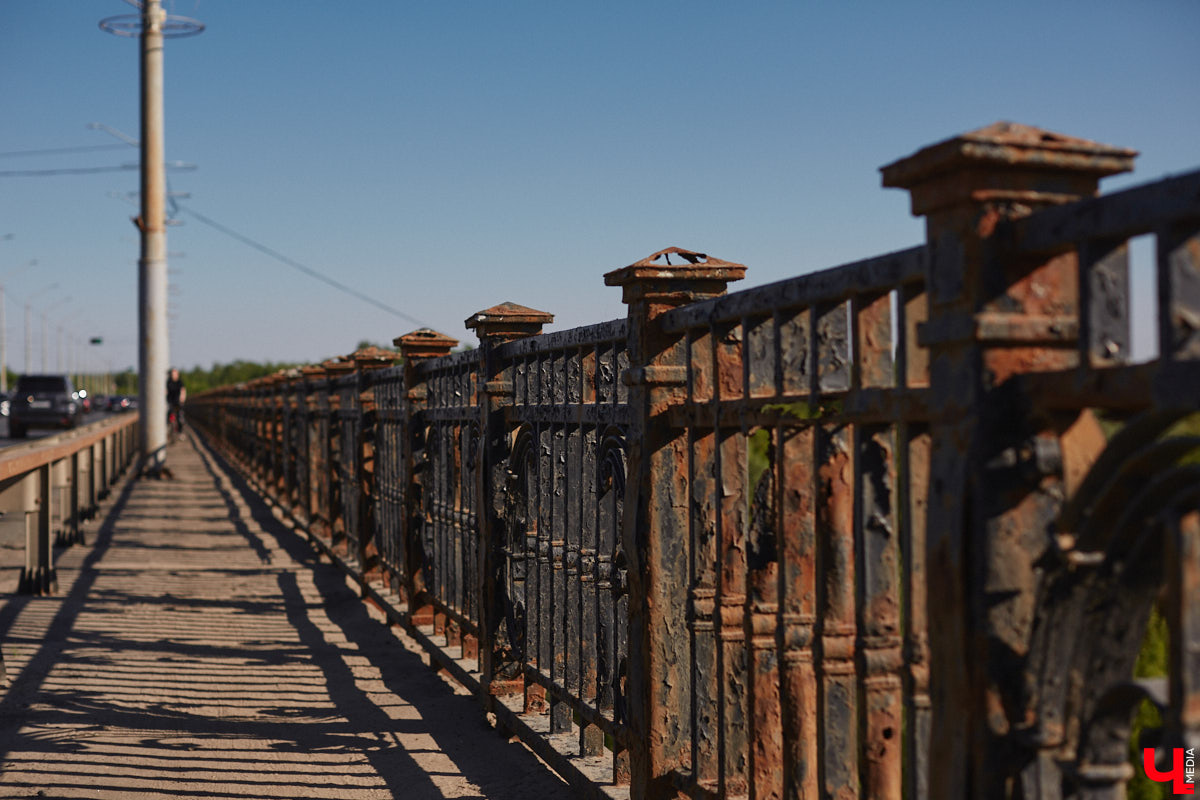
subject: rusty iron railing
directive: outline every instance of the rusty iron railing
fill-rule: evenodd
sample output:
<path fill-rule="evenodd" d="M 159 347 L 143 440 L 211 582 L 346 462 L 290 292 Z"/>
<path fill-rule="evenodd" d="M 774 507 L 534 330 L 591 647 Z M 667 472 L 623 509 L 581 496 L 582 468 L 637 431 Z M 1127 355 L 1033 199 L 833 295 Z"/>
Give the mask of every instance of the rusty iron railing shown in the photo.
<path fill-rule="evenodd" d="M 1129 779 L 1130 717 L 1139 701 L 1159 706 L 1164 728 L 1141 739 L 1161 752 L 1200 743 L 1200 668 L 1190 654 L 1200 647 L 1200 475 L 1195 464 L 1200 435 L 1200 172 L 1097 198 L 1098 179 L 1131 168 L 1134 152 L 1001 122 L 931 146 L 883 169 L 884 185 L 907 188 L 929 231 L 926 245 L 727 295 L 745 267 L 674 247 L 604 276 L 629 306 L 626 319 L 542 335 L 551 315 L 507 302 L 469 317 L 480 348 L 451 354 L 455 339 L 425 329 L 396 339 L 399 354 L 373 350 L 193 398 L 188 417 L 429 650 L 436 664 L 472 689 L 499 726 L 520 736 L 583 795 L 640 798 L 1104 798 L 1121 796 Z M 1131 365 L 1128 238 L 1156 235 L 1159 356 Z M 1170 676 L 1136 681 L 1132 671 L 1153 606 L 1169 623 Z"/>

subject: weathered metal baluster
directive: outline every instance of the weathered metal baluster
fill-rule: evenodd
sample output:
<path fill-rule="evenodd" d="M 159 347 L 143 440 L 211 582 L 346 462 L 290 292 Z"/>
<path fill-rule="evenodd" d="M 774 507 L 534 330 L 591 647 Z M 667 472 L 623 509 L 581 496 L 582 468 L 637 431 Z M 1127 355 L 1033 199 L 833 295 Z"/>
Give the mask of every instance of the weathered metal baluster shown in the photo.
<path fill-rule="evenodd" d="M 622 676 L 620 638 L 622 590 L 618 583 L 618 556 L 623 497 L 626 479 L 624 442 L 607 431 L 599 444 L 600 450 L 596 465 L 598 490 L 596 509 L 596 542 L 597 666 L 597 706 L 602 714 L 614 721 L 622 720 L 617 708 L 619 684 Z M 616 346 L 610 343 L 599 348 L 597 356 L 597 386 L 598 402 L 610 405 L 618 403 L 621 377 Z M 613 740 L 613 766 L 614 782 L 622 786 L 629 783 L 628 752 L 622 750 L 619 741 Z"/>
<path fill-rule="evenodd" d="M 273 430 L 275 461 L 272 488 L 275 502 L 282 507 L 286 505 L 287 474 L 288 470 L 287 431 L 287 413 L 286 396 L 284 392 L 285 375 L 281 371 L 273 376 L 270 385 L 272 405 L 274 409 L 274 421 Z"/>
<path fill-rule="evenodd" d="M 821 558 L 822 606 L 819 621 L 821 668 L 820 726 L 824 790 L 829 795 L 850 798 L 859 796 L 858 704 L 855 655 L 856 639 L 854 509 L 854 432 L 852 426 L 826 423 L 817 428 L 817 464 L 818 478 L 817 537 L 823 549 Z M 816 307 L 813 343 L 818 414 L 837 407 L 838 400 L 826 396 L 850 388 L 850 347 L 846 303 L 821 303 Z"/>
<path fill-rule="evenodd" d="M 264 415 L 261 394 L 261 387 L 257 381 L 250 381 L 247 386 L 247 399 L 248 435 L 247 439 L 248 461 L 252 479 L 259 482 L 263 480 L 265 468 L 265 452 L 263 446 L 263 437 Z"/>
<path fill-rule="evenodd" d="M 538 674 L 552 680 L 555 673 L 553 661 L 554 657 L 553 612 L 555 587 L 552 550 L 555 531 L 555 509 L 553 501 L 554 484 L 556 479 L 556 425 L 542 421 L 535 426 L 538 447 L 537 454 L 536 514 L 537 518 L 537 571 L 534 650 L 537 660 Z M 539 401 L 545 408 L 553 405 L 555 390 L 552 357 L 548 354 L 538 354 L 537 359 L 539 378 Z M 550 710 L 547 704 L 543 711 Z"/>
<path fill-rule="evenodd" d="M 630 739 L 629 729 L 630 711 L 630 664 L 634 658 L 630 649 L 632 634 L 629 570 L 629 559 L 624 548 L 630 543 L 624 532 L 627 516 L 626 507 L 628 466 L 624 462 L 622 489 L 617 498 L 615 508 L 618 539 L 617 549 L 614 553 L 612 576 L 612 593 L 614 605 L 614 647 L 616 671 L 614 681 L 614 714 L 625 726 L 626 742 Z M 627 341 L 625 346 L 619 346 L 616 351 L 616 401 L 632 410 L 630 389 L 624 380 L 631 365 Z M 619 744 L 614 750 L 614 784 L 627 785 L 632 782 L 631 749 Z M 621 453 L 628 454 L 628 434 Z"/>
<path fill-rule="evenodd" d="M 431 476 L 432 480 L 430 526 L 431 530 L 427 540 L 432 542 L 434 568 L 431 575 L 430 587 L 437 602 L 434 606 L 434 635 L 444 635 L 446 624 L 445 611 L 451 576 L 451 533 L 448 522 L 449 511 L 452 507 L 457 468 L 454 444 L 455 422 L 449 419 L 434 420 L 431 426 L 432 442 Z M 456 405 L 453 401 L 456 377 L 452 369 L 437 371 L 433 378 L 434 389 L 431 407 L 441 410 L 453 410 Z"/>
<path fill-rule="evenodd" d="M 717 494 L 718 589 L 716 623 L 719 644 L 721 791 L 734 797 L 746 793 L 749 785 L 747 702 L 748 688 L 746 631 L 747 519 L 751 502 L 747 485 L 747 431 L 734 420 L 724 418 L 724 408 L 743 404 L 745 399 L 745 371 L 742 351 L 744 327 L 740 322 L 719 324 L 714 330 L 717 401 L 716 407 L 717 475 L 719 490 Z"/>
<path fill-rule="evenodd" d="M 687 473 L 689 434 L 667 424 L 666 412 L 683 399 L 687 376 L 686 354 L 681 335 L 664 331 L 660 315 L 674 307 L 723 293 L 728 282 L 744 277 L 745 267 L 692 253 L 680 254 L 686 264 L 657 263 L 666 251 L 605 275 L 606 284 L 623 287 L 623 301 L 628 305 L 630 369 L 627 374 L 630 388 L 631 425 L 630 482 L 637 497 L 627 504 L 623 536 L 630 580 L 630 656 L 628 702 L 631 733 L 636 749 L 631 760 L 633 798 L 674 796 L 670 775 L 690 768 L 693 722 L 691 708 L 690 644 L 687 633 L 688 586 L 678 578 L 689 569 Z"/>
<path fill-rule="evenodd" d="M 545 669 L 553 683 L 561 686 L 565 683 L 566 665 L 566 620 L 567 614 L 565 556 L 567 519 L 566 504 L 567 431 L 564 424 L 556 422 L 549 426 L 550 450 L 548 470 L 549 483 L 545 487 L 545 502 L 550 513 L 547 534 L 549 541 L 549 591 L 542 595 L 547 604 L 545 617 L 550 638 L 547 644 L 548 660 Z M 543 357 L 549 372 L 551 393 L 548 399 L 552 407 L 562 409 L 566 404 L 566 390 L 565 353 L 561 350 L 554 350 Z M 569 731 L 571 726 L 571 707 L 556 695 L 550 701 L 550 733 L 561 733 Z"/>
<path fill-rule="evenodd" d="M 1159 334 L 1159 351 L 1161 360 L 1200 359 L 1200 231 L 1195 222 L 1191 221 L 1156 231 L 1158 270 Z"/>
<path fill-rule="evenodd" d="M 761 429 L 766 438 L 766 463 L 760 475 L 753 475 L 754 459 L 749 453 L 747 467 L 751 482 L 746 484 L 746 592 L 745 639 L 748 649 L 748 756 L 749 792 L 755 800 L 783 798 L 784 762 L 778 638 L 780 631 L 779 609 L 778 486 L 780 427 L 772 425 Z M 777 325 L 775 315 L 744 320 L 743 324 L 745 343 L 743 358 L 745 392 L 748 399 L 772 398 L 779 394 L 782 382 L 779 370 Z M 759 431 L 744 431 L 751 441 L 759 444 Z"/>
<path fill-rule="evenodd" d="M 902 567 L 900 590 L 903 601 L 903 657 L 906 667 L 903 679 L 905 725 L 904 758 L 904 795 L 913 798 L 928 798 L 928 752 L 930 731 L 929 654 L 926 604 L 928 592 L 925 564 L 927 502 L 929 482 L 930 441 L 927 424 L 901 420 L 896 427 L 897 454 L 896 463 L 903 466 L 898 470 L 896 499 Z M 928 318 L 928 299 L 923 283 L 911 283 L 899 287 L 897 301 L 896 384 L 901 388 L 929 386 L 929 352 L 920 346 L 916 328 Z"/>
<path fill-rule="evenodd" d="M 1080 365 L 1085 368 L 1095 368 L 1127 362 L 1130 356 L 1130 315 L 1129 250 L 1126 240 L 1086 240 L 1078 246 L 1079 278 L 1079 329 Z"/>
<path fill-rule="evenodd" d="M 888 424 L 868 424 L 856 427 L 855 530 L 861 593 L 858 605 L 861 696 L 864 703 L 863 779 L 866 796 L 883 800 L 902 797 L 902 719 L 901 674 L 903 662 L 900 628 L 900 557 L 894 499 L 896 489 L 895 428 Z M 891 336 L 891 298 L 887 292 L 853 296 L 851 303 L 854 348 L 853 389 L 889 388 L 895 384 Z"/>
<path fill-rule="evenodd" d="M 448 463 L 454 464 L 452 474 L 447 477 L 445 488 L 445 516 L 443 522 L 445 532 L 446 572 L 446 588 L 443 599 L 448 608 L 461 614 L 463 610 L 463 591 L 465 547 L 462 519 L 463 502 L 462 493 L 465 481 L 466 465 L 467 424 L 460 419 L 446 428 L 445 441 L 448 451 Z M 458 411 L 463 411 L 472 388 L 468 385 L 471 375 L 459 366 L 450 376 L 454 392 L 453 405 Z M 460 643 L 460 625 L 455 615 L 448 615 L 445 631 L 447 647 L 453 647 Z"/>
<path fill-rule="evenodd" d="M 263 485 L 266 496 L 273 501 L 277 501 L 277 489 L 280 470 L 278 443 L 279 410 L 276 387 L 277 378 L 273 375 L 263 377 L 261 387 L 264 416 L 264 423 L 263 427 L 265 464 Z"/>
<path fill-rule="evenodd" d="M 301 368 L 307 424 L 306 434 L 308 446 L 306 450 L 306 497 L 302 500 L 309 529 L 318 535 L 323 535 L 321 511 L 321 481 L 325 463 L 323 425 L 323 411 L 319 386 L 324 378 L 324 368 L 319 366 L 309 365 Z"/>
<path fill-rule="evenodd" d="M 907 741 L 905 745 L 907 762 L 905 766 L 905 796 L 925 798 L 929 796 L 929 747 L 931 728 L 929 645 L 927 601 L 930 595 L 926 565 L 926 548 L 927 502 L 929 487 L 931 443 L 927 425 L 902 423 L 897 430 L 900 463 L 906 464 L 899 477 L 897 497 L 904 504 L 900 519 L 900 545 L 903 554 L 902 595 L 904 599 L 905 628 L 904 657 L 907 667 L 904 684 Z"/>
<path fill-rule="evenodd" d="M 403 373 L 394 373 L 376 385 L 377 421 L 376 462 L 377 473 L 376 482 L 378 498 L 378 528 L 384 563 L 384 579 L 389 589 L 395 593 L 403 605 L 408 601 L 407 583 L 402 534 L 404 530 L 404 499 L 408 487 L 404 464 L 406 435 Z"/>
<path fill-rule="evenodd" d="M 381 389 L 386 399 L 387 419 L 380 462 L 386 465 L 386 477 L 382 477 L 381 499 L 385 503 L 386 511 L 382 532 L 387 543 L 390 574 L 389 586 L 398 596 L 402 604 L 407 604 L 407 569 L 404 546 L 406 496 L 409 484 L 406 457 L 406 442 L 409 433 L 404 376 L 403 372 L 391 377 Z"/>
<path fill-rule="evenodd" d="M 816 450 L 814 426 L 782 426 L 778 448 L 781 480 L 778 519 L 782 595 L 780 603 L 783 649 L 781 665 L 785 797 L 797 800 L 818 798 L 819 763 L 818 690 L 814 658 L 818 600 L 817 568 L 819 551 L 815 525 Z M 814 397 L 815 386 L 811 310 L 805 307 L 778 317 L 779 379 L 784 395 Z"/>
<path fill-rule="evenodd" d="M 281 433 L 281 446 L 283 457 L 283 470 L 280 495 L 282 505 L 289 513 L 294 509 L 295 501 L 296 470 L 295 413 L 295 409 L 292 399 L 292 380 L 294 373 L 283 373 L 278 386 L 278 393 L 282 416 Z"/>
<path fill-rule="evenodd" d="M 358 482 L 359 462 L 358 441 L 359 407 L 357 382 L 353 360 L 345 357 L 327 365 L 333 380 L 337 408 L 334 415 L 336 444 L 335 448 L 337 469 L 334 475 L 338 502 L 333 506 L 334 532 L 333 548 L 336 552 L 354 562 L 358 561 Z"/>
<path fill-rule="evenodd" d="M 581 593 L 580 558 L 582 525 L 581 516 L 585 491 L 582 470 L 583 418 L 582 355 L 579 349 L 573 347 L 564 350 L 565 405 L 576 413 L 576 423 L 565 426 L 566 443 L 563 492 L 564 512 L 563 518 L 565 551 L 563 607 L 560 614 L 565 617 L 565 631 L 562 645 L 563 653 L 563 680 L 568 696 L 581 699 Z M 567 717 L 565 731 L 569 731 L 571 723 L 571 707 L 564 703 L 565 711 L 558 712 Z"/>
<path fill-rule="evenodd" d="M 717 528 L 719 488 L 717 470 L 717 433 L 715 420 L 719 412 L 714 329 L 710 327 L 689 332 L 686 342 L 689 372 L 686 385 L 691 408 L 698 410 L 706 403 L 713 419 L 692 419 L 689 432 L 689 527 L 690 573 L 688 624 L 690 631 L 693 728 L 690 758 L 692 775 L 699 785 L 714 788 L 718 787 L 721 771 L 721 676 L 717 629 L 717 592 L 719 561 Z"/>
<path fill-rule="evenodd" d="M 599 476 L 597 459 L 601 442 L 600 427 L 595 424 L 581 425 L 578 474 L 580 527 L 578 542 L 578 561 L 580 613 L 578 626 L 580 668 L 578 694 L 584 704 L 600 710 L 599 693 L 599 602 L 597 574 Z M 582 408 L 597 408 L 602 402 L 598 352 L 604 344 L 587 346 L 580 355 L 580 401 Z M 604 733 L 599 726 L 584 722 L 580 729 L 580 755 L 586 757 L 601 756 L 604 749 Z"/>
<path fill-rule="evenodd" d="M 478 489 L 483 453 L 483 437 L 477 421 L 470 421 L 467 426 L 469 432 L 466 455 L 468 467 L 463 488 L 467 546 L 463 592 L 465 599 L 465 615 L 474 625 L 474 632 L 464 631 L 461 637 L 463 658 L 478 658 L 478 632 L 482 617 L 480 588 L 482 584 L 480 572 L 482 542 L 479 536 L 481 507 Z M 469 404 L 477 413 L 480 399 L 478 365 L 471 365 L 470 384 L 473 388 L 469 400 Z"/>
<path fill-rule="evenodd" d="M 314 456 L 313 469 L 315 487 L 314 514 L 317 522 L 316 533 L 327 539 L 333 539 L 333 471 L 335 467 L 332 444 L 335 431 L 332 418 L 333 411 L 331 397 L 329 375 L 322 366 L 316 389 L 316 423 L 315 427 L 316 445 L 312 451 Z"/>

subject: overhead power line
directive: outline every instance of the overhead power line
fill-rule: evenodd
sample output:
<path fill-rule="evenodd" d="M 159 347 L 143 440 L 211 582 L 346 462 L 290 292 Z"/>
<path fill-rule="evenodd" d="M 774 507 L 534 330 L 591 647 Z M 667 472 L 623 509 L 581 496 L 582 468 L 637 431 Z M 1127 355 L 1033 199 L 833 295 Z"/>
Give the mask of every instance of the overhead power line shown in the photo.
<path fill-rule="evenodd" d="M 35 170 L 18 170 L 0 171 L 0 177 L 39 177 L 44 176 L 89 174 L 118 171 L 125 171 L 137 169 L 137 165 L 129 165 L 94 167 L 68 168 L 58 168 Z"/>
<path fill-rule="evenodd" d="M 107 172 L 138 170 L 140 165 L 136 164 L 126 164 L 114 166 L 86 167 L 74 168 L 56 168 L 36 170 L 18 170 L 0 171 L 0 177 L 37 177 L 63 175 L 72 175 L 91 174 Z M 165 169 L 173 169 L 191 171 L 196 169 L 196 165 L 178 161 L 164 163 Z"/>
<path fill-rule="evenodd" d="M 106 144 L 104 145 L 96 145 L 67 147 L 0 152 L 0 157 L 17 157 L 64 154 L 120 149 L 124 149 L 124 145 L 116 144 Z"/>
<path fill-rule="evenodd" d="M 184 205 L 177 205 L 179 210 L 206 225 L 236 240 L 340 291 L 405 320 L 422 327 L 433 327 L 427 323 L 401 310 L 384 303 L 368 295 L 342 283 L 319 271 L 295 260 Z"/>

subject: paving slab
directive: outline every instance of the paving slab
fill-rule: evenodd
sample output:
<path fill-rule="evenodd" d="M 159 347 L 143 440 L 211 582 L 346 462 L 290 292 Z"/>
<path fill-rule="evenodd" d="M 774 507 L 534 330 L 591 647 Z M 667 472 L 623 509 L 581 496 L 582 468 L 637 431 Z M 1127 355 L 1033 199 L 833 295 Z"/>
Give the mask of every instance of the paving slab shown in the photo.
<path fill-rule="evenodd" d="M 0 704 L 0 797 L 173 798 L 371 798 L 568 798 L 572 792 L 529 751 L 489 728 L 473 698 L 457 693 L 428 667 L 416 646 L 372 615 L 334 566 L 320 562 L 308 543 L 277 520 L 243 483 L 185 437 L 170 448 L 171 480 L 134 479 L 120 486 L 83 544 L 58 552 L 59 595 L 37 598 L 6 594 L 0 603 L 0 642 L 8 670 L 8 684 Z M 18 544 L 0 541 L 0 588 L 11 588 Z"/>

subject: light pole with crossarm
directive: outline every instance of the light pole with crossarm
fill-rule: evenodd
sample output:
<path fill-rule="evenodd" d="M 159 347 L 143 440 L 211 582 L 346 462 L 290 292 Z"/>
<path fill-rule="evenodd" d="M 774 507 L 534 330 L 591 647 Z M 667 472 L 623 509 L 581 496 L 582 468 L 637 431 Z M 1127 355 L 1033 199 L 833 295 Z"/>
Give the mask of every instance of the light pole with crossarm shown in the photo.
<path fill-rule="evenodd" d="M 167 440 L 166 375 L 169 364 L 167 301 L 166 185 L 164 164 L 163 99 L 163 59 L 164 39 L 199 34 L 205 26 L 194 20 L 165 14 L 160 0 L 144 0 L 140 15 L 127 15 L 109 18 L 100 22 L 101 30 L 118 35 L 140 38 L 141 118 L 141 214 L 134 220 L 141 234 L 138 293 L 139 321 L 139 407 L 141 411 L 140 446 L 143 473 L 159 477 L 164 473 Z"/>

